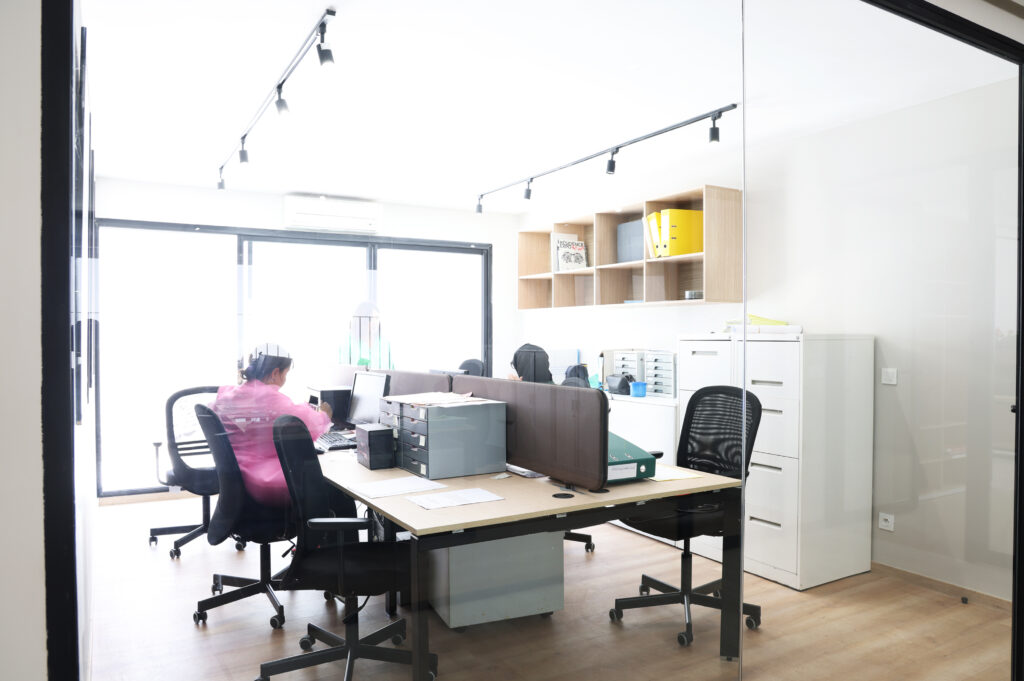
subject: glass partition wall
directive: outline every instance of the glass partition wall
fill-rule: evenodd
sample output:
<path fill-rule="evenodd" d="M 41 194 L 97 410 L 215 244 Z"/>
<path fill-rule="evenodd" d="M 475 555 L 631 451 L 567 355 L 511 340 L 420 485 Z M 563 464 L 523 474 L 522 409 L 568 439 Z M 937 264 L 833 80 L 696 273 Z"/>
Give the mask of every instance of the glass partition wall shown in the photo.
<path fill-rule="evenodd" d="M 856 0 L 814 2 L 764 0 L 745 4 L 745 197 L 747 313 L 793 324 L 791 339 L 764 325 L 750 327 L 745 360 L 747 383 L 777 413 L 765 414 L 747 487 L 746 596 L 766 606 L 762 629 L 745 635 L 743 673 L 750 678 L 802 678 L 826 668 L 834 678 L 924 678 L 1005 679 L 1010 677 L 1010 612 L 1013 548 L 1014 414 L 1017 333 L 1018 71 L 1015 65 Z M 778 397 L 777 373 L 792 377 L 799 389 L 786 399 Z M 780 513 L 766 524 L 758 515 Z"/>

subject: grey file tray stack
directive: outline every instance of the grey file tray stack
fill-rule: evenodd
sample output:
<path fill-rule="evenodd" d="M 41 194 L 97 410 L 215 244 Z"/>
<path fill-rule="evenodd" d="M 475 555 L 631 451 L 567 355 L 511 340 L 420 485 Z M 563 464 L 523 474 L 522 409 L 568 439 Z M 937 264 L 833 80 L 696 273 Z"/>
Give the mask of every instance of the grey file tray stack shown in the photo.
<path fill-rule="evenodd" d="M 451 392 L 498 400 L 506 403 L 508 463 L 546 474 L 561 481 L 590 489 L 599 489 L 606 484 L 608 457 L 608 400 L 603 391 L 482 377 L 454 375 Z"/>
<path fill-rule="evenodd" d="M 429 479 L 438 479 L 505 471 L 506 458 L 506 404 L 497 401 L 475 398 L 461 399 L 448 393 L 434 393 L 381 398 L 381 421 L 395 428 L 397 435 L 397 466 Z"/>

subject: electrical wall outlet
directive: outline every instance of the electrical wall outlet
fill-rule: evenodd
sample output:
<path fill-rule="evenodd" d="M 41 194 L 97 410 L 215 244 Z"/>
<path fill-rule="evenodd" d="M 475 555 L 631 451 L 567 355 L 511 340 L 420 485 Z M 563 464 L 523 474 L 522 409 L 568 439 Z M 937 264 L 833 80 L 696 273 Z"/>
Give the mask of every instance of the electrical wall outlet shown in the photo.
<path fill-rule="evenodd" d="M 878 525 L 879 529 L 891 532 L 894 532 L 894 515 L 890 513 L 879 512 L 878 519 Z"/>
<path fill-rule="evenodd" d="M 881 383 L 887 385 L 897 385 L 898 381 L 898 373 L 896 368 L 881 368 Z"/>

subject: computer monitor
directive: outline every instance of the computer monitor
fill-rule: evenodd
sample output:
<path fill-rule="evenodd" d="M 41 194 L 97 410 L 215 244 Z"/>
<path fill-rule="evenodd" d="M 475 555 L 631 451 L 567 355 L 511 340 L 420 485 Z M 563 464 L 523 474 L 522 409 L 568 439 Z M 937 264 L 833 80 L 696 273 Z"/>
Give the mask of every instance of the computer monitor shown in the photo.
<path fill-rule="evenodd" d="M 354 373 L 352 389 L 347 420 L 352 427 L 357 424 L 374 423 L 379 422 L 380 398 L 388 395 L 390 378 L 386 373 L 360 372 Z"/>

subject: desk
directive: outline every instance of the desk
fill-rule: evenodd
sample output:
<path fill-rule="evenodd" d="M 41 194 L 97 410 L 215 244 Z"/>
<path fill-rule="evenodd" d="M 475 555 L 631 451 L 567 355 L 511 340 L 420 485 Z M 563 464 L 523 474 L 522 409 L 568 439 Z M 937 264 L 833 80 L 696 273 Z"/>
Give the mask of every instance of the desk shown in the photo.
<path fill-rule="evenodd" d="M 644 481 L 611 486 L 606 494 L 579 490 L 569 499 L 553 498 L 553 494 L 562 490 L 548 478 L 525 478 L 514 475 L 498 480 L 491 474 L 445 479 L 446 491 L 478 487 L 501 496 L 504 500 L 431 510 L 425 510 L 401 495 L 371 499 L 360 495 L 352 488 L 358 484 L 408 476 L 408 472 L 398 469 L 370 470 L 358 464 L 352 452 L 329 452 L 320 458 L 325 479 L 410 533 L 413 680 L 420 681 L 427 678 L 428 631 L 426 618 L 427 552 L 435 549 L 543 532 L 578 529 L 625 517 L 669 511 L 675 508 L 673 497 L 689 494 L 714 493 L 725 499 L 725 519 L 721 624 L 720 656 L 738 658 L 741 622 L 739 592 L 741 578 L 740 481 L 732 478 L 703 474 L 698 478 L 662 482 Z M 659 470 L 675 468 L 659 463 Z"/>

